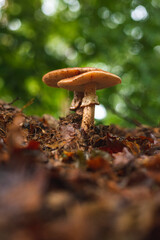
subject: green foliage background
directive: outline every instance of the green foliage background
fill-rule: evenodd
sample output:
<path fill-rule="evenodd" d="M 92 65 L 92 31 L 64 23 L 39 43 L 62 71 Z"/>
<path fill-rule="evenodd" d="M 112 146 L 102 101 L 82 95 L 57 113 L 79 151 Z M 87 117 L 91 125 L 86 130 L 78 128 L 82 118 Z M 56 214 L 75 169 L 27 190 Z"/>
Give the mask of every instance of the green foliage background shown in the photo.
<path fill-rule="evenodd" d="M 0 0 L 0 98 L 9 102 L 18 97 L 22 98 L 15 103 L 19 108 L 25 105 L 30 99 L 35 98 L 34 103 L 24 111 L 29 114 L 36 114 L 41 115 L 45 113 L 49 113 L 56 117 L 64 115 L 68 106 L 68 99 L 72 97 L 72 94 L 62 89 L 55 89 L 45 86 L 41 81 L 43 74 L 49 71 L 60 68 L 80 66 L 80 67 L 89 66 L 98 67 L 116 74 L 122 78 L 122 84 L 112 88 L 98 91 L 99 101 L 106 107 L 108 114 L 103 123 L 107 124 L 114 123 L 127 126 L 134 126 L 129 121 L 136 120 L 143 124 L 156 125 L 160 123 L 160 116 L 159 112 L 160 100 L 160 0 L 114 0 L 110 1 L 102 0 L 48 0 L 55 4 L 55 9 L 50 9 L 54 11 L 46 14 L 46 0 Z M 147 12 L 147 15 L 138 20 L 132 17 L 133 11 L 139 6 L 143 6 Z"/>

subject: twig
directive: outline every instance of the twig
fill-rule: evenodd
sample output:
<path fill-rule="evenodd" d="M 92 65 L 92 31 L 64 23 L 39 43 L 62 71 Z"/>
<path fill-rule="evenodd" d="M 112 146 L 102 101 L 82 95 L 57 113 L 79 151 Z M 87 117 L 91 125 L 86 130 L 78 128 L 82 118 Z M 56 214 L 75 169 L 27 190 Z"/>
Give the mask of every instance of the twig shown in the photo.
<path fill-rule="evenodd" d="M 22 98 L 18 97 L 17 97 L 14 99 L 9 103 L 7 104 L 10 105 L 11 105 Z"/>
<path fill-rule="evenodd" d="M 34 100 L 34 98 L 31 99 L 31 100 L 27 102 L 28 103 L 24 105 L 21 109 L 22 112 L 25 108 L 26 108 L 32 104 L 33 104 Z"/>
<path fill-rule="evenodd" d="M 122 95 L 118 93 L 118 94 L 122 99 L 123 97 L 124 102 L 125 100 L 126 105 L 127 105 L 133 110 L 138 113 L 138 115 L 142 117 L 143 119 L 148 121 L 149 124 L 154 124 L 156 123 L 152 120 L 154 119 L 148 118 L 150 117 L 146 115 L 143 111 L 143 110 L 133 104 L 130 99 L 126 96 Z"/>
<path fill-rule="evenodd" d="M 4 130 L 1 128 L 0 127 L 0 131 L 1 131 L 5 134 L 6 134 Z"/>
<path fill-rule="evenodd" d="M 110 104 L 106 103 L 105 102 L 105 107 L 106 105 L 108 109 L 114 113 L 114 114 L 128 122 L 134 125 L 138 126 L 143 125 L 141 123 L 136 120 L 130 119 L 132 118 L 126 117 L 124 116 L 113 108 L 112 108 Z"/>

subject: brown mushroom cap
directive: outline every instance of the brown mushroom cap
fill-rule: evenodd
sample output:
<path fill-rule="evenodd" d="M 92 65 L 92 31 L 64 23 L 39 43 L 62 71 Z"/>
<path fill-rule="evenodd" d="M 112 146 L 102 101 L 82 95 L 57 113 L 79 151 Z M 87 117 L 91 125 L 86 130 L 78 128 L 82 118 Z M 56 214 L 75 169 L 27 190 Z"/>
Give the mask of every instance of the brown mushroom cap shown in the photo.
<path fill-rule="evenodd" d="M 92 71 L 86 72 L 82 74 L 72 77 L 64 79 L 58 82 L 58 86 L 66 89 L 72 91 L 84 92 L 87 84 L 94 83 L 95 85 L 96 90 L 106 88 L 108 88 L 118 84 L 121 83 L 121 79 L 117 75 L 107 72 L 100 70 L 102 71 L 93 70 Z"/>
<path fill-rule="evenodd" d="M 79 68 L 81 67 L 78 67 L 74 68 L 67 68 L 51 71 L 44 75 L 42 79 L 43 82 L 47 85 L 51 87 L 60 87 L 58 86 L 57 85 L 57 84 L 60 80 L 68 78 L 82 74 L 86 72 L 93 71 L 102 71 L 101 69 L 89 67 Z"/>

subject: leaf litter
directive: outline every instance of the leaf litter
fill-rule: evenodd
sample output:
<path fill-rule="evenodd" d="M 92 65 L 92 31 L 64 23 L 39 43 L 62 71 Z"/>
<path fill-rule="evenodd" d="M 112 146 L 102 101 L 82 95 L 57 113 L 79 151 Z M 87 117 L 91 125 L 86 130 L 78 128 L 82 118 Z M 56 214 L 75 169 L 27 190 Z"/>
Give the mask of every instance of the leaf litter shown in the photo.
<path fill-rule="evenodd" d="M 143 240 L 160 239 L 160 128 L 143 126 L 133 129 L 121 128 L 115 125 L 107 126 L 99 125 L 92 128 L 86 133 L 80 128 L 81 122 L 81 115 L 72 114 L 58 120 L 49 115 L 45 114 L 41 117 L 33 116 L 27 116 L 19 109 L 1 101 L 0 106 L 0 211 L 1 215 L 0 222 L 0 239 L 11 240 L 19 239 L 42 240 L 66 240 L 70 239 L 77 240 L 97 240 L 101 239 L 126 240 L 134 239 Z"/>

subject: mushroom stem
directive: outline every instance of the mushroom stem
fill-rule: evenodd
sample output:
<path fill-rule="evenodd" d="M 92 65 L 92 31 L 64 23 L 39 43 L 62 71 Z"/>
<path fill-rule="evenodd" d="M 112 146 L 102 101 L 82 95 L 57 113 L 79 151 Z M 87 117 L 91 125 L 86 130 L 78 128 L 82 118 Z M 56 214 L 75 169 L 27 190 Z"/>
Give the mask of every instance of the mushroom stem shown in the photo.
<path fill-rule="evenodd" d="M 94 125 L 94 120 L 95 104 L 99 104 L 97 100 L 96 91 L 96 87 L 95 83 L 90 83 L 86 85 L 84 93 L 84 97 L 82 101 L 81 107 L 83 107 L 83 116 L 81 126 L 81 128 L 83 128 L 85 132 L 86 131 L 92 126 Z"/>
<path fill-rule="evenodd" d="M 94 125 L 94 117 L 95 109 L 95 105 L 92 104 L 92 105 L 85 107 L 83 111 L 83 116 L 81 126 L 81 128 L 83 128 L 85 132 L 92 126 Z"/>
<path fill-rule="evenodd" d="M 76 111 L 77 114 L 82 115 L 82 113 L 83 113 L 81 108 L 80 107 L 82 100 L 83 96 L 84 96 L 83 92 L 80 92 L 74 91 L 74 97 L 72 101 L 70 106 L 70 110 L 75 111 Z"/>

